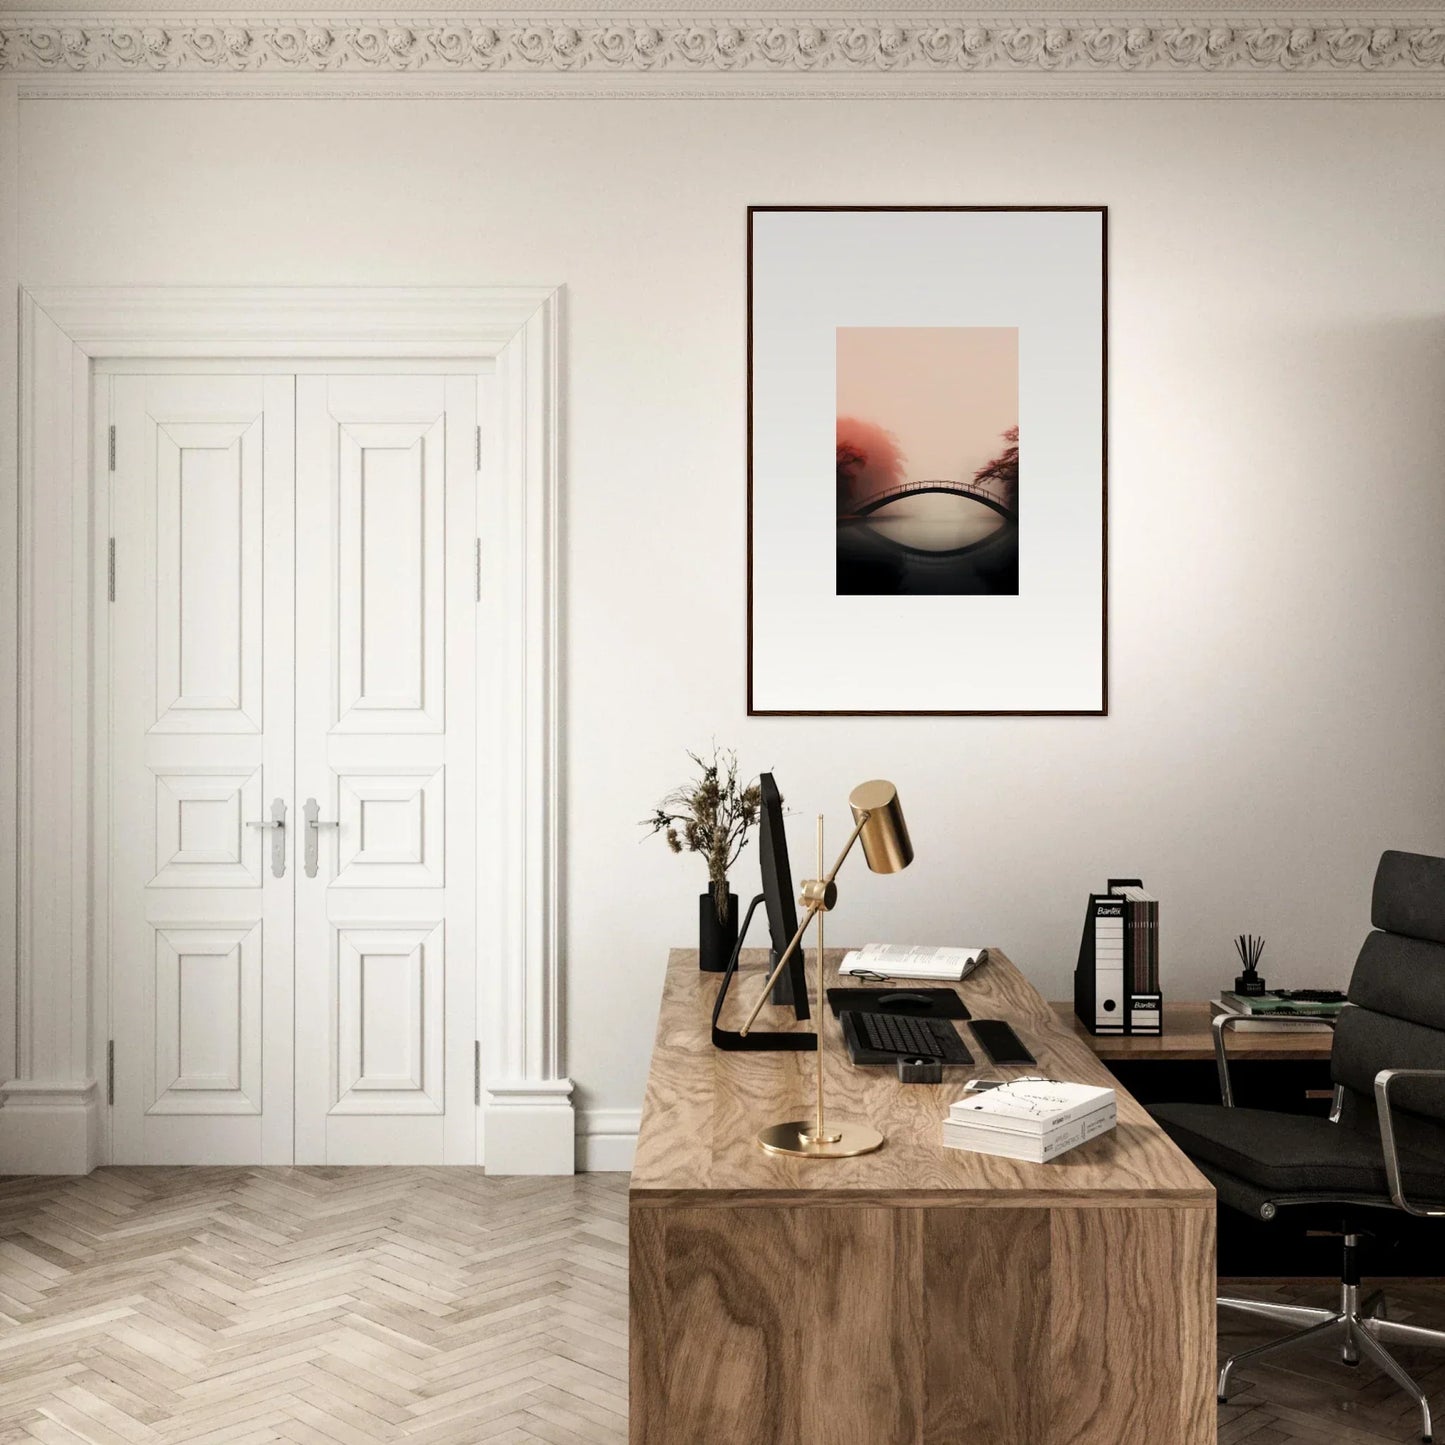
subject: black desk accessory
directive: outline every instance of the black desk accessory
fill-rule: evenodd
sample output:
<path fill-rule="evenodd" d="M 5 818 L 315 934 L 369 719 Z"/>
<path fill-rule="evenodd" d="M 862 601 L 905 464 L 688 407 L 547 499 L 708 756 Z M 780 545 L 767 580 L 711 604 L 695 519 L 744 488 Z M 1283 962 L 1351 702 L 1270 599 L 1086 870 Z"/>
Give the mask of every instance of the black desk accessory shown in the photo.
<path fill-rule="evenodd" d="M 972 1016 L 954 989 L 944 987 L 848 988 L 830 988 L 826 995 L 836 1017 L 847 1011 L 900 1014 L 916 1017 L 966 1020 Z"/>
<path fill-rule="evenodd" d="M 897 1061 L 897 1072 L 900 1082 L 907 1083 L 935 1084 L 943 1081 L 943 1066 L 939 1061 L 923 1059 L 908 1059 L 900 1057 Z"/>
<path fill-rule="evenodd" d="M 1008 1023 L 1002 1020 L 974 1020 L 969 1024 L 975 1036 L 993 1064 L 1000 1066 L 1028 1065 L 1037 1063 L 1036 1059 Z"/>
<path fill-rule="evenodd" d="M 1236 977 L 1234 992 L 1242 996 L 1250 997 L 1262 995 L 1267 991 L 1266 982 L 1257 972 L 1264 945 L 1264 938 L 1252 935 L 1239 935 L 1233 943 L 1243 966 L 1243 972 Z"/>
<path fill-rule="evenodd" d="M 846 1045 L 854 1063 L 895 1065 L 901 1059 L 937 1060 L 941 1065 L 972 1065 L 974 1059 L 952 1022 L 944 1019 L 898 1016 L 890 1014 L 844 1011 L 839 1016 Z"/>

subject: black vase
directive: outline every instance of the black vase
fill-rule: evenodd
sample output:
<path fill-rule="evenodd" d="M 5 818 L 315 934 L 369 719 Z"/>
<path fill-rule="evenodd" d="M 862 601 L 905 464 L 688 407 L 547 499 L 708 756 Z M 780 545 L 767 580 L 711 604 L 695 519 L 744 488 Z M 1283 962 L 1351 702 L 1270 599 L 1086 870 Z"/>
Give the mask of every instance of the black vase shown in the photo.
<path fill-rule="evenodd" d="M 725 921 L 719 919 L 713 892 L 711 887 L 699 897 L 699 967 L 701 971 L 724 972 L 738 939 L 739 918 L 739 901 L 737 895 L 728 890 Z"/>

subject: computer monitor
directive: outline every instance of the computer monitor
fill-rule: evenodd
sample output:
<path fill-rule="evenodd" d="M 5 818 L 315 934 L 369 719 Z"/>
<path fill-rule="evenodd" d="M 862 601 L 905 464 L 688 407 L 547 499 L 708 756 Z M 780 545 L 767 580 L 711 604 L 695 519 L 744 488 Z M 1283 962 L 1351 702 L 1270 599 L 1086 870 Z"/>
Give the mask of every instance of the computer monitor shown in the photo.
<path fill-rule="evenodd" d="M 760 775 L 759 854 L 762 890 L 749 905 L 734 953 L 720 982 L 712 1017 L 712 1039 L 717 1048 L 736 1051 L 813 1050 L 818 1046 L 815 1033 L 777 1032 L 754 1028 L 745 1035 L 721 1027 L 720 1020 L 752 918 L 760 904 L 764 906 L 768 919 L 771 946 L 768 973 L 772 972 L 796 932 L 798 923 L 785 832 L 782 799 L 772 774 Z M 808 1020 L 810 1008 L 805 979 L 804 949 L 797 949 L 772 990 L 771 1002 L 792 1008 L 795 1019 Z"/>
<path fill-rule="evenodd" d="M 796 933 L 798 924 L 785 828 L 782 798 L 772 773 L 762 773 L 759 779 L 760 791 L 759 848 L 761 879 L 771 945 L 770 972 Z M 800 946 L 773 988 L 772 1003 L 782 1006 L 793 1005 L 796 1018 L 803 1020 L 810 1016 L 805 978 L 804 951 Z"/>

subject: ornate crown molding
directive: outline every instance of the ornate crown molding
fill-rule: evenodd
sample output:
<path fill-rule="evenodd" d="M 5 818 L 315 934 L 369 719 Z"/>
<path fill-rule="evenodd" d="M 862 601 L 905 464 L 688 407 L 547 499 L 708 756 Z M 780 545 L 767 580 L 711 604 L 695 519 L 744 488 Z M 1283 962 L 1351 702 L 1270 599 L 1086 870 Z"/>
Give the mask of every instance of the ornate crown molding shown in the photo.
<path fill-rule="evenodd" d="M 496 77 L 704 77 L 750 81 L 767 77 L 988 78 L 1008 77 L 1317 80 L 1368 82 L 1381 78 L 1412 83 L 1406 93 L 1445 93 L 1445 11 L 1406 19 L 1059 18 L 917 16 L 803 18 L 767 15 L 746 19 L 633 17 L 311 16 L 252 18 L 229 16 L 28 14 L 0 16 L 0 70 L 29 75 L 195 77 L 365 76 Z"/>

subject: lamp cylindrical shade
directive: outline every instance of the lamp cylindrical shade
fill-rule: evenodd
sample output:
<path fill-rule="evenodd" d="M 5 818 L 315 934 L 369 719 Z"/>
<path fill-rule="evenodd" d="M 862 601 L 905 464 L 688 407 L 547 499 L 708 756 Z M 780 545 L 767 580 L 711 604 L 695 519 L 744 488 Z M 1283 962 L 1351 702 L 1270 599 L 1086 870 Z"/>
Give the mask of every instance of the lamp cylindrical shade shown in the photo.
<path fill-rule="evenodd" d="M 862 824 L 860 839 L 868 865 L 873 872 L 891 873 L 903 870 L 913 861 L 914 852 L 894 784 L 884 780 L 872 780 L 859 785 L 851 792 L 849 801 L 855 822 Z"/>

